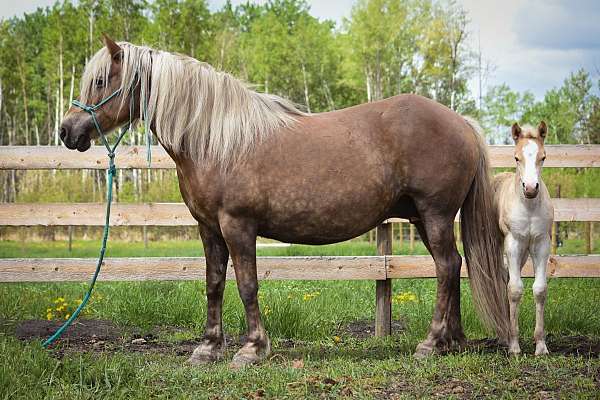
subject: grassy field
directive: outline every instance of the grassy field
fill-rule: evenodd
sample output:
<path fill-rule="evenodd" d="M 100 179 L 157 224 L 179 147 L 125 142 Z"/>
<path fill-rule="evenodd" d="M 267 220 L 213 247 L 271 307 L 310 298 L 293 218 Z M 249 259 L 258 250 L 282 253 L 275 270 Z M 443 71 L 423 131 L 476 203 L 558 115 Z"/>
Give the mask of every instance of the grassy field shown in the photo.
<path fill-rule="evenodd" d="M 466 351 L 438 356 L 422 361 L 414 360 L 411 355 L 416 345 L 426 334 L 435 296 L 435 279 L 407 279 L 394 281 L 393 317 L 397 321 L 394 335 L 384 339 L 370 337 L 369 325 L 374 318 L 374 283 L 363 281 L 312 282 L 308 281 L 262 282 L 260 292 L 263 317 L 273 343 L 273 355 L 262 365 L 236 372 L 229 369 L 226 362 L 204 367 L 187 367 L 184 362 L 202 332 L 206 311 L 203 282 L 146 282 L 100 283 L 83 317 L 85 321 L 102 320 L 114 327 L 116 334 L 105 339 L 89 337 L 60 343 L 50 351 L 42 350 L 38 339 L 19 340 L 24 320 L 62 320 L 74 308 L 86 288 L 85 283 L 43 284 L 0 284 L 0 398 L 167 398 L 323 398 L 348 397 L 360 398 L 485 397 L 520 398 L 597 398 L 600 391 L 600 279 L 550 279 L 546 323 L 551 357 L 533 358 L 532 338 L 534 313 L 530 279 L 525 281 L 526 288 L 521 315 L 521 341 L 525 356 L 511 357 L 491 342 L 474 341 Z M 87 257 L 96 255 L 98 242 L 75 241 L 72 253 L 67 253 L 65 243 L 36 244 L 32 243 L 0 242 L 0 257 Z M 198 242 L 150 243 L 148 250 L 140 243 L 112 243 L 109 247 L 111 256 L 202 255 Z M 231 343 L 228 358 L 236 351 L 245 328 L 244 314 L 235 285 L 231 282 L 226 285 L 224 316 L 225 329 Z M 345 255 L 374 254 L 374 246 L 367 243 L 345 243 L 340 245 L 319 247 L 303 246 L 259 249 L 260 255 L 294 255 L 317 254 Z M 462 281 L 463 322 L 467 336 L 473 340 L 489 336 L 478 321 L 472 306 L 467 281 Z M 139 337 L 147 338 L 147 343 L 141 346 L 132 345 L 131 340 Z M 417 247 L 414 252 L 423 253 L 422 247 Z"/>

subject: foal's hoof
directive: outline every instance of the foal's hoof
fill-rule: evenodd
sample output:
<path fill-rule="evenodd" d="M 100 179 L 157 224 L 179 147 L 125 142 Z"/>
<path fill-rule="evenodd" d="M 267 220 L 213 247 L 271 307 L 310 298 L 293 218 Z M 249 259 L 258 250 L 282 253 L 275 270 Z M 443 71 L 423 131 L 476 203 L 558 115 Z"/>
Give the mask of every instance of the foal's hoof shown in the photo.
<path fill-rule="evenodd" d="M 258 364 L 263 360 L 269 355 L 271 351 L 270 347 L 270 343 L 267 338 L 267 343 L 260 347 L 255 343 L 248 343 L 243 346 L 234 356 L 232 361 L 229 365 L 231 369 L 237 370 L 252 364 Z"/>
<path fill-rule="evenodd" d="M 186 364 L 195 366 L 199 365 L 203 365 L 216 362 L 222 359 L 224 355 L 225 344 L 220 345 L 216 345 L 208 343 L 203 343 L 196 348 L 190 357 L 186 362 Z"/>
<path fill-rule="evenodd" d="M 430 356 L 434 353 L 434 346 L 431 342 L 427 341 L 425 341 L 418 344 L 414 354 L 413 355 L 414 358 L 419 359 L 423 359 Z"/>
<path fill-rule="evenodd" d="M 545 343 L 546 342 L 538 342 L 536 345 L 535 356 L 539 356 L 548 355 L 549 353 L 549 352 Z"/>

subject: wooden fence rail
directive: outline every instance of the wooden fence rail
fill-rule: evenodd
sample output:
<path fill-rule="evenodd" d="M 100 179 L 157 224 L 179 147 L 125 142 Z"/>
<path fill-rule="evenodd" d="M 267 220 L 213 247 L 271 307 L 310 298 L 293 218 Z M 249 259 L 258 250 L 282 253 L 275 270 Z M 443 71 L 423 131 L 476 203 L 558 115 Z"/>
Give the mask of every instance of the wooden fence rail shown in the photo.
<path fill-rule="evenodd" d="M 361 256 L 257 257 L 258 278 L 262 280 L 376 280 L 380 299 L 376 304 L 389 305 L 389 301 L 385 301 L 391 294 L 386 284 L 392 279 L 409 278 L 435 278 L 435 266 L 431 256 L 406 256 Z M 106 258 L 98 280 L 111 281 L 174 280 L 196 280 L 205 278 L 205 257 L 135 257 L 131 258 Z M 0 282 L 48 282 L 87 281 L 95 270 L 96 260 L 89 258 L 7 258 L 0 260 Z M 548 277 L 600 277 L 600 255 L 582 255 L 578 256 L 552 256 L 548 268 Z M 524 268 L 523 276 L 532 277 L 534 272 L 529 261 Z M 234 268 L 228 268 L 227 279 L 234 279 Z M 390 312 L 382 308 L 381 312 L 376 314 L 386 317 Z M 463 261 L 462 276 L 466 277 L 466 267 Z"/>
<path fill-rule="evenodd" d="M 84 153 L 69 150 L 62 146 L 0 146 L 0 170 L 13 169 L 19 170 L 40 169 L 107 169 L 106 149 L 102 146 L 94 146 Z M 544 167 L 600 167 L 600 145 L 546 145 L 547 157 Z M 117 151 L 115 160 L 117 168 L 127 169 L 134 168 L 148 168 L 145 146 L 122 146 Z M 489 146 L 492 167 L 514 167 L 513 146 Z M 174 169 L 176 165 L 161 146 L 151 146 L 152 162 L 150 168 L 155 169 Z"/>
<path fill-rule="evenodd" d="M 435 266 L 430 256 L 392 256 L 392 222 L 407 222 L 401 219 L 390 219 L 377 227 L 377 256 L 353 257 L 258 257 L 258 274 L 260 279 L 345 280 L 376 280 L 376 335 L 388 335 L 391 330 L 391 305 L 392 279 L 435 277 Z M 107 167 L 105 149 L 98 145 L 83 153 L 70 151 L 63 147 L 39 146 L 0 146 L 0 170 L 59 169 L 103 169 Z M 0 225 L 25 226 L 73 226 L 77 225 L 98 226 L 103 224 L 104 204 L 0 204 Z M 192 280 L 205 278 L 205 258 L 157 258 L 106 258 L 100 280 Z M 96 259 L 64 259 L 0 259 L 0 282 L 40 282 L 85 281 L 90 277 L 95 267 Z M 111 225 L 150 226 L 183 226 L 196 224 L 184 204 L 175 203 L 155 203 L 151 204 L 114 204 Z M 550 145 L 545 147 L 549 158 L 544 167 L 600 167 L 600 145 Z M 549 277 L 600 277 L 600 255 L 585 256 L 552 256 L 548 270 Z M 600 199 L 554 199 L 556 221 L 600 221 Z M 142 146 L 123 146 L 117 152 L 116 163 L 118 168 L 149 168 L 146 161 L 146 149 Z M 492 167 L 513 167 L 513 146 L 490 146 Z M 176 166 L 161 147 L 152 146 L 152 169 L 172 169 Z M 529 263 L 524 270 L 524 276 L 532 276 L 532 269 Z M 232 279 L 233 268 L 228 269 L 228 279 Z M 464 264 L 461 274 L 466 277 Z"/>
<path fill-rule="evenodd" d="M 102 226 L 104 222 L 105 205 L 98 203 L 0 203 L 0 225 L 11 226 Z M 116 203 L 112 206 L 111 217 L 111 226 L 194 226 L 198 224 L 183 203 L 158 203 L 132 204 Z M 555 210 L 555 221 L 600 221 L 600 199 L 591 198 L 587 199 L 553 199 Z M 387 222 L 409 222 L 405 219 L 394 218 Z"/>

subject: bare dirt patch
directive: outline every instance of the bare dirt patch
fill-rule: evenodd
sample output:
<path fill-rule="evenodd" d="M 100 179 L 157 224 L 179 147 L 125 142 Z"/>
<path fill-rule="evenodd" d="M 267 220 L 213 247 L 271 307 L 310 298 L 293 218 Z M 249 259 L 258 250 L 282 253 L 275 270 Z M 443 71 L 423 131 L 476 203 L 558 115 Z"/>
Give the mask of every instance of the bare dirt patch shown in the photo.
<path fill-rule="evenodd" d="M 178 355 L 188 355 L 200 343 L 201 337 L 177 341 L 167 340 L 170 333 L 181 330 L 176 327 L 158 327 L 144 333 L 136 327 L 125 327 L 119 326 L 108 320 L 80 319 L 75 322 L 52 347 L 61 355 L 66 352 L 115 352 L 119 351 L 149 353 L 160 353 Z M 581 356 L 595 358 L 600 358 L 600 338 L 582 335 L 564 336 L 555 336 L 549 335 L 547 339 L 548 347 L 552 355 Z M 15 325 L 14 334 L 18 339 L 26 341 L 44 340 L 56 331 L 63 321 L 27 320 Z M 374 335 L 374 321 L 364 320 L 349 323 L 341 328 L 339 333 L 358 339 L 366 339 Z M 466 350 L 471 352 L 492 353 L 507 350 L 495 339 L 468 340 Z M 305 347 L 306 342 L 289 339 L 278 340 L 278 348 L 291 349 Z M 239 347 L 245 342 L 245 337 L 232 336 L 226 335 L 228 346 L 232 349 Z M 392 322 L 392 331 L 397 332 L 405 329 L 405 323 L 399 319 Z M 526 344 L 523 349 L 527 353 L 528 348 Z"/>
<path fill-rule="evenodd" d="M 359 339 L 366 339 L 375 335 L 375 321 L 371 320 L 362 320 L 349 323 L 342 328 L 342 333 L 354 338 Z M 397 332 L 405 330 L 406 326 L 405 322 L 401 320 L 392 320 L 392 332 Z"/>

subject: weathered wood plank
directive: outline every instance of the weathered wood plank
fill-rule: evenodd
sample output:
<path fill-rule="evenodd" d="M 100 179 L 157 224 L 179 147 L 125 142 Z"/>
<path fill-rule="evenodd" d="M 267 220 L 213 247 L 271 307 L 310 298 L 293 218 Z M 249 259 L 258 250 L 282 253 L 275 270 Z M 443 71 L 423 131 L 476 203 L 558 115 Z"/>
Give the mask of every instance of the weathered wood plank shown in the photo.
<path fill-rule="evenodd" d="M 0 208 L 0 225 L 19 226 L 104 226 L 105 204 L 95 203 L 1 203 Z M 157 203 L 133 204 L 113 203 L 111 210 L 111 226 L 192 226 L 197 224 L 184 203 Z"/>
<path fill-rule="evenodd" d="M 83 153 L 69 150 L 62 146 L 0 146 L 0 169 L 105 169 L 107 165 L 106 149 L 102 146 L 94 146 L 89 150 Z M 600 167 L 600 145 L 545 145 L 548 157 L 544 167 Z M 118 168 L 148 168 L 146 157 L 146 148 L 142 146 L 121 146 L 117 151 L 116 164 Z M 493 167 L 514 167 L 513 154 L 513 146 L 489 146 L 491 163 Z M 173 169 L 175 165 L 163 148 L 159 146 L 152 146 L 152 161 L 151 168 L 156 169 L 166 168 Z"/>
<path fill-rule="evenodd" d="M 0 225 L 15 226 L 102 226 L 104 222 L 105 205 L 97 203 L 1 203 L 0 208 Z M 131 204 L 115 203 L 112 208 L 111 219 L 111 226 L 193 226 L 197 223 L 190 214 L 184 203 L 159 203 Z M 553 199 L 556 221 L 600 221 L 600 199 L 595 198 L 581 199 Z M 406 220 L 394 218 L 385 222 L 406 222 Z"/>
<path fill-rule="evenodd" d="M 283 280 L 379 280 L 405 278 L 435 278 L 435 270 L 432 258 L 428 256 L 402 256 L 324 257 L 258 257 L 258 279 Z M 149 258 L 107 258 L 99 279 L 106 281 L 177 280 L 190 280 L 205 279 L 205 260 L 201 257 L 164 258 L 153 257 Z M 88 281 L 95 268 L 96 259 L 24 259 L 0 259 L 0 282 L 41 282 Z M 548 273 L 548 277 L 577 277 L 600 278 L 600 255 L 556 256 L 551 257 Z M 523 276 L 530 277 L 534 275 L 529 261 L 523 270 Z M 234 280 L 234 272 L 231 264 L 226 278 Z M 463 264 L 462 276 L 466 277 L 466 269 Z M 385 269 L 387 263 L 387 274 Z"/>
<path fill-rule="evenodd" d="M 105 146 L 93 146 L 87 151 L 83 153 L 70 150 L 63 146 L 0 146 L 0 169 L 15 169 L 19 170 L 30 169 L 106 169 L 108 165 L 108 158 Z M 117 167 L 122 169 L 135 168 L 148 168 L 146 146 L 119 146 L 116 152 L 115 162 Z M 174 169 L 175 165 L 171 158 L 161 146 L 151 146 L 152 160 L 151 169 Z"/>
<path fill-rule="evenodd" d="M 582 255 L 578 256 L 551 256 L 547 272 L 548 277 L 592 277 L 596 278 L 600 277 L 600 255 Z M 435 266 L 433 260 L 430 256 L 393 256 L 386 258 L 387 266 L 387 274 L 388 278 L 424 278 L 435 277 Z M 534 277 L 533 268 L 529 259 L 523 270 L 523 277 Z M 461 277 L 467 277 L 466 266 L 463 258 L 463 265 L 461 271 Z"/>
<path fill-rule="evenodd" d="M 264 280 L 379 280 L 386 278 L 384 257 L 354 257 L 350 256 L 340 257 L 261 257 L 257 257 L 258 278 Z M 172 258 L 155 257 L 143 258 L 106 258 L 98 280 L 111 281 L 172 280 L 192 280 L 205 279 L 206 264 L 203 257 L 192 257 Z M 96 260 L 91 258 L 41 259 L 24 259 L 0 259 L 0 282 L 41 282 L 88 281 L 96 267 Z M 233 267 L 230 262 L 226 279 L 235 279 Z"/>
<path fill-rule="evenodd" d="M 391 335 L 391 311 L 392 279 L 376 280 L 376 304 L 375 327 L 375 336 L 381 337 Z M 377 254 L 380 256 L 392 255 L 392 223 L 383 223 L 377 227 Z"/>

